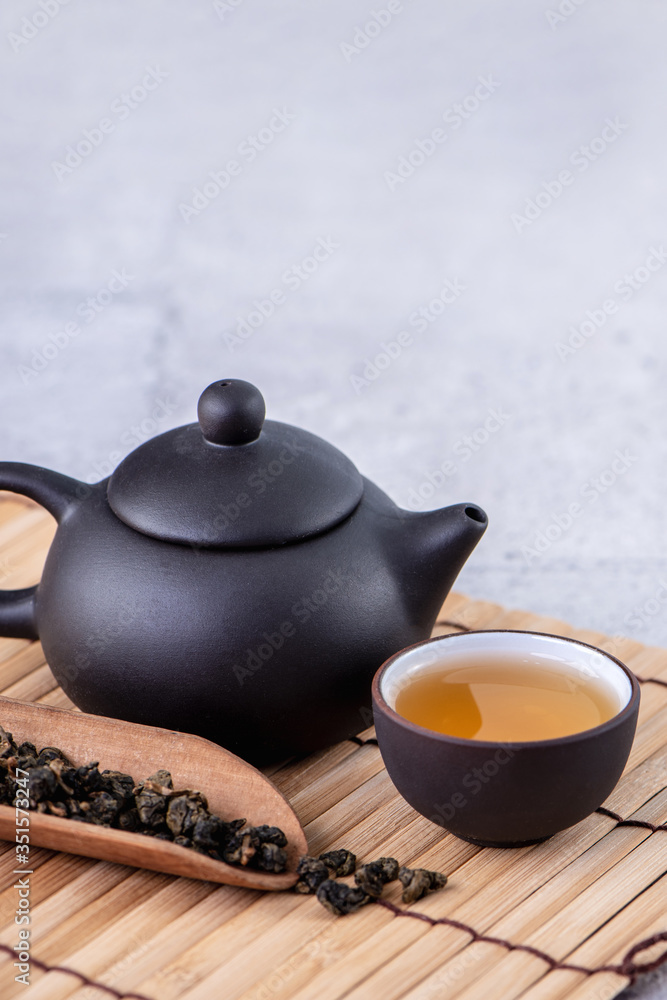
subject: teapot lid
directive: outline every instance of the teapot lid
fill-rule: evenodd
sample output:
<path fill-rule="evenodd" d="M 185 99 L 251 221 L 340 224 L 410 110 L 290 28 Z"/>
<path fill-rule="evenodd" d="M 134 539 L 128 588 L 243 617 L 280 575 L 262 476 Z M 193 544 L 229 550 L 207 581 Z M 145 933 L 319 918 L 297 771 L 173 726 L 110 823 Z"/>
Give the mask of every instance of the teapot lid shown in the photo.
<path fill-rule="evenodd" d="M 141 445 L 121 462 L 109 480 L 107 494 L 112 511 L 129 526 L 156 539 L 205 547 L 230 548 L 264 547 L 299 541 L 335 526 L 356 509 L 363 492 L 363 479 L 353 463 L 333 445 L 302 429 L 274 421 L 265 421 L 265 401 L 257 388 L 242 380 L 228 379 L 210 384 L 198 400 L 198 422 L 163 433 Z"/>

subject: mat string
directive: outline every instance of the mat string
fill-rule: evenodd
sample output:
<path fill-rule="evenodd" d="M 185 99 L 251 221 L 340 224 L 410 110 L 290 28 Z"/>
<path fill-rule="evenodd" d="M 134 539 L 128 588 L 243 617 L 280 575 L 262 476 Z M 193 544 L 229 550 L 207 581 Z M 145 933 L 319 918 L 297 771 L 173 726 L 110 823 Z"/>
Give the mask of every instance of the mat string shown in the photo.
<path fill-rule="evenodd" d="M 667 831 L 667 824 L 656 825 L 647 821 L 628 819 L 624 819 L 618 814 L 602 806 L 596 809 L 596 812 L 607 816 L 615 820 L 617 826 L 628 826 L 644 828 L 652 832 L 663 831 Z"/>
<path fill-rule="evenodd" d="M 433 926 L 444 925 L 463 931 L 471 936 L 471 942 L 480 942 L 494 944 L 504 948 L 509 951 L 520 951 L 530 954 L 546 963 L 551 971 L 555 970 L 576 971 L 588 977 L 601 972 L 611 972 L 628 978 L 633 982 L 640 975 L 654 970 L 667 962 L 667 948 L 654 960 L 643 963 L 635 961 L 636 956 L 658 943 L 667 940 L 667 931 L 658 933 L 635 944 L 618 964 L 611 964 L 590 968 L 558 960 L 541 950 L 529 945 L 513 943 L 504 939 L 484 934 L 461 922 L 447 917 L 435 918 L 423 913 L 403 909 L 387 900 L 379 899 L 374 901 L 397 916 L 409 917 L 424 921 Z"/>
<path fill-rule="evenodd" d="M 114 997 L 118 1000 L 152 1000 L 145 995 L 134 993 L 121 993 L 112 987 L 92 979 L 80 972 L 69 967 L 51 966 L 30 955 L 30 965 L 44 972 L 57 972 L 77 978 L 84 986 L 88 986 L 104 992 Z M 0 951 L 4 952 L 13 958 L 17 958 L 15 950 L 9 946 L 0 943 Z"/>
<path fill-rule="evenodd" d="M 654 960 L 644 963 L 635 961 L 637 956 L 662 941 L 667 941 L 667 931 L 658 933 L 635 944 L 618 964 L 609 964 L 591 968 L 559 960 L 537 948 L 529 945 L 513 943 L 507 940 L 479 932 L 462 922 L 447 917 L 435 918 L 425 914 L 401 908 L 387 900 L 377 899 L 375 903 L 382 906 L 396 916 L 418 919 L 432 926 L 445 925 L 462 931 L 470 935 L 471 943 L 478 942 L 494 944 L 508 951 L 520 951 L 530 954 L 546 963 L 551 971 L 575 971 L 588 977 L 603 972 L 610 972 L 628 978 L 633 982 L 641 975 L 655 970 L 667 962 L 667 948 Z M 110 986 L 94 980 L 79 971 L 64 966 L 51 966 L 31 956 L 30 964 L 44 972 L 56 972 L 77 978 L 83 985 L 100 990 L 119 1000 L 152 1000 L 145 995 L 136 993 L 123 993 Z M 14 949 L 0 943 L 0 950 L 15 958 Z"/>
<path fill-rule="evenodd" d="M 667 681 L 661 679 L 655 678 L 641 678 L 635 674 L 636 680 L 641 684 L 651 683 L 667 687 Z"/>
<path fill-rule="evenodd" d="M 359 746 L 372 745 L 378 746 L 378 740 L 374 738 L 363 739 L 357 736 L 348 737 L 348 741 L 353 742 Z"/>

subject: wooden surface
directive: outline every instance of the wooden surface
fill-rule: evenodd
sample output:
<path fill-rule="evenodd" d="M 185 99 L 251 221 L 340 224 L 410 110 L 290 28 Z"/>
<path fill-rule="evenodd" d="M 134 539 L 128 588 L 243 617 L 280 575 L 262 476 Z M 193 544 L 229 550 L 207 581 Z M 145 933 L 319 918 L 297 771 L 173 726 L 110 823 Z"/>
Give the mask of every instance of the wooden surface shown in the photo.
<path fill-rule="evenodd" d="M 542 957 L 473 938 L 469 931 L 400 917 L 374 904 L 347 918 L 332 918 L 313 898 L 287 893 L 263 893 L 171 876 L 34 848 L 31 854 L 32 954 L 35 961 L 76 971 L 116 992 L 107 994 L 66 972 L 32 970 L 30 988 L 14 983 L 13 958 L 0 952 L 0 996 L 47 1000 L 102 1000 L 103 996 L 135 994 L 163 1000 L 433 1000 L 455 997 L 459 1000 L 611 1000 L 629 981 L 617 972 L 551 971 Z M 558 960 L 588 968 L 618 963 L 634 943 L 667 929 L 667 832 L 621 825 L 599 812 L 541 845 L 517 850 L 480 849 L 456 839 L 416 814 L 393 790 L 376 746 L 346 742 L 275 771 L 270 777 L 291 803 L 304 826 L 312 854 L 344 845 L 365 860 L 392 854 L 403 863 L 441 869 L 450 876 L 446 889 L 407 908 L 433 917 L 454 919 L 482 934 L 533 947 Z M 624 817 L 661 825 L 667 818 L 667 687 L 644 682 L 638 732 L 625 773 L 605 806 Z M 471 628 L 526 628 L 573 636 L 611 650 L 643 678 L 667 678 L 667 651 L 572 628 L 554 620 L 450 595 L 435 633 L 450 631 L 449 620 Z M 0 577 L 4 588 L 36 583 L 53 522 L 28 502 L 0 501 Z M 70 708 L 34 643 L 0 639 L 0 693 L 11 698 Z M 13 844 L 0 843 L 0 944 L 16 944 Z M 401 905 L 397 885 L 391 885 L 386 898 Z M 641 958 L 656 958 L 658 947 Z"/>

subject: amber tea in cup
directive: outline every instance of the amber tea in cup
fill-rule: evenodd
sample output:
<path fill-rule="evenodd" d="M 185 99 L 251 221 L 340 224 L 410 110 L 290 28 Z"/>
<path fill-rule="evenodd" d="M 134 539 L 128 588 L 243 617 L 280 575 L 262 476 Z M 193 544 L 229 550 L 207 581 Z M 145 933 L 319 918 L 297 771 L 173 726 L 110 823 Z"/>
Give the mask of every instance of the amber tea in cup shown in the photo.
<path fill-rule="evenodd" d="M 549 657 L 538 654 L 525 655 L 503 651 L 487 652 L 480 654 L 460 654 L 435 664 L 409 678 L 396 696 L 395 711 L 406 719 L 433 731 L 456 737 L 490 741 L 528 741 L 558 738 L 592 728 L 612 718 L 618 710 L 618 702 L 612 691 L 596 677 L 559 664 L 557 670 Z"/>

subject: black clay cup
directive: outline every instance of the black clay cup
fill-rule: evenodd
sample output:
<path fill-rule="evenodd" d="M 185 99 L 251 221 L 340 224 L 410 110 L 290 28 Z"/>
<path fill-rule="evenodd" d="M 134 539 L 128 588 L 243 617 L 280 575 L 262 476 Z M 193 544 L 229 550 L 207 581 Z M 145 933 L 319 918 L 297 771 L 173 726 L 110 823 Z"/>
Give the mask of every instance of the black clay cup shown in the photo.
<path fill-rule="evenodd" d="M 614 657 L 588 644 L 547 634 L 516 631 L 477 631 L 443 636 L 413 645 L 389 658 L 373 677 L 373 703 L 377 737 L 387 771 L 400 794 L 422 815 L 461 838 L 481 846 L 517 847 L 539 842 L 583 820 L 605 801 L 615 786 L 628 759 L 636 727 L 640 696 L 639 685 L 630 670 Z M 510 654 L 537 669 L 548 660 L 550 669 L 558 669 L 575 684 L 588 678 L 603 686 L 616 712 L 609 720 L 592 728 L 557 738 L 522 742 L 494 742 L 443 735 L 407 720 L 395 711 L 396 700 L 403 687 L 420 672 L 447 665 L 447 659 L 463 655 L 472 662 L 493 662 L 494 654 Z"/>

